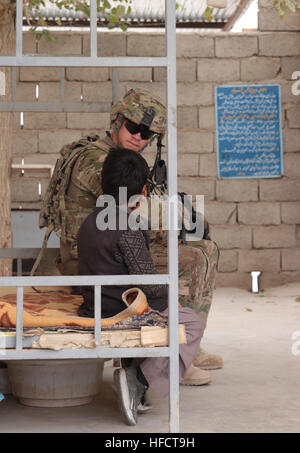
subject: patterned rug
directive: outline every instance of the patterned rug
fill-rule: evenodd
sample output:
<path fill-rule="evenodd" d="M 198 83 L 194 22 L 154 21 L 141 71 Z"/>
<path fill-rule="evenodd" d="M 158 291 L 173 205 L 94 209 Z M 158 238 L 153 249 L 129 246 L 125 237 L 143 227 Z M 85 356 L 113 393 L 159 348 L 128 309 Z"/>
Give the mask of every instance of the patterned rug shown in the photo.
<path fill-rule="evenodd" d="M 78 317 L 76 312 L 83 301 L 81 296 L 60 292 L 51 292 L 47 293 L 34 293 L 24 294 L 23 301 L 23 328 L 52 328 L 65 327 L 86 329 L 94 327 L 94 318 Z M 115 329 L 134 328 L 144 326 L 158 326 L 165 327 L 167 324 L 167 318 L 163 316 L 158 312 L 150 310 L 143 313 L 126 315 L 126 310 L 120 313 L 125 313 L 121 322 L 118 318 L 114 317 L 101 320 L 101 328 Z M 6 328 L 10 329 L 16 327 L 16 294 L 7 294 L 0 297 L 0 328 Z"/>

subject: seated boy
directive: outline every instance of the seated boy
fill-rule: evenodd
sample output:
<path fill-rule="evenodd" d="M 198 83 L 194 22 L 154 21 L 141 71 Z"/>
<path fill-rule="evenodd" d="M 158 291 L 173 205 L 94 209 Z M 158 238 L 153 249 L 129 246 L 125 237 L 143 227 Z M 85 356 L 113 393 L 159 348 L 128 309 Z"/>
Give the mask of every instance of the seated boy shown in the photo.
<path fill-rule="evenodd" d="M 86 219 L 81 226 L 78 237 L 79 271 L 80 275 L 158 274 L 150 253 L 147 232 L 141 229 L 135 230 L 129 227 L 128 222 L 125 230 L 119 227 L 118 208 L 116 212 L 116 228 L 103 230 L 97 228 L 97 217 L 103 208 L 98 207 Z M 145 397 L 146 392 L 149 386 L 153 388 L 162 396 L 166 396 L 168 392 L 168 358 L 162 357 L 131 360 L 129 367 L 119 369 L 114 372 L 114 382 L 120 406 L 128 425 L 133 425 L 137 424 L 137 417 L 138 407 Z M 149 168 L 144 158 L 133 150 L 115 149 L 109 152 L 103 164 L 102 177 L 102 186 L 103 194 L 113 196 L 119 206 L 119 187 L 127 187 L 127 203 L 132 195 L 147 195 L 146 185 L 149 174 Z M 199 346 L 204 328 L 199 317 L 189 308 L 179 308 L 179 323 L 185 324 L 187 343 L 179 346 L 180 381 L 184 378 L 187 371 L 191 372 L 190 366 Z M 122 300 L 122 293 L 132 286 L 102 286 L 102 318 L 113 316 L 126 308 Z M 166 285 L 138 285 L 146 295 L 149 306 L 165 315 L 168 313 L 168 294 Z M 82 287 L 82 293 L 85 300 L 79 309 L 79 315 L 94 317 L 94 291 L 92 287 Z M 193 367 L 194 379 L 194 385 L 203 385 L 203 371 Z M 125 209 L 128 217 L 132 210 L 126 204 Z"/>

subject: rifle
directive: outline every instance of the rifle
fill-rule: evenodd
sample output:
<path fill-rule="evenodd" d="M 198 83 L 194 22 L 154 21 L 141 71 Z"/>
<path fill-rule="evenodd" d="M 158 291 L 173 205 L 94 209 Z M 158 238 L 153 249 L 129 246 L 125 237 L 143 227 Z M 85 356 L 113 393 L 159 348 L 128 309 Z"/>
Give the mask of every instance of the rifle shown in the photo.
<path fill-rule="evenodd" d="M 161 151 L 163 146 L 161 140 L 160 134 L 157 139 L 157 151 L 155 161 L 150 173 L 149 177 L 148 182 L 149 193 L 156 193 L 162 194 L 166 192 L 167 188 L 167 169 L 165 161 L 161 157 Z M 192 234 L 196 232 L 196 228 L 188 229 L 185 225 L 183 220 L 182 222 L 182 229 L 180 230 L 179 239 L 182 239 L 186 244 L 186 234 Z M 203 213 L 198 213 L 204 225 L 203 230 L 203 239 L 211 240 L 209 233 L 209 225 L 202 214 Z M 191 203 L 188 207 L 191 213 L 192 219 L 193 224 L 195 224 L 197 217 L 197 213 Z M 184 192 L 178 192 L 178 196 L 181 200 L 183 204 L 190 201 L 188 197 L 184 198 L 185 195 L 188 195 Z"/>
<path fill-rule="evenodd" d="M 149 180 L 150 189 L 150 193 L 154 192 L 155 194 L 157 188 L 160 193 L 165 193 L 167 189 L 167 168 L 164 160 L 161 159 L 162 147 L 166 147 L 161 143 L 161 135 L 158 135 L 157 142 L 157 151 L 155 161 L 150 173 Z"/>

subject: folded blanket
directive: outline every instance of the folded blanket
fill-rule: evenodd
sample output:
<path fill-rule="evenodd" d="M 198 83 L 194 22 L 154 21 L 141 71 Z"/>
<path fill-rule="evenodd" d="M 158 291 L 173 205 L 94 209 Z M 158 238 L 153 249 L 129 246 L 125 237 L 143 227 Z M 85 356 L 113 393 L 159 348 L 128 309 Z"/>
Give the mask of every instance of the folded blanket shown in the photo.
<path fill-rule="evenodd" d="M 77 317 L 77 311 L 83 300 L 81 296 L 60 292 L 50 292 L 48 293 L 34 293 L 24 294 L 23 303 L 23 327 L 28 328 L 65 326 L 94 327 L 94 318 Z M 132 317 L 136 320 L 135 315 L 140 316 L 150 311 L 146 297 L 142 291 L 134 287 L 124 302 L 125 309 L 115 316 L 101 320 L 101 326 L 112 326 L 122 322 Z M 8 294 L 0 297 L 0 327 L 8 327 L 6 328 L 16 327 L 16 294 Z"/>

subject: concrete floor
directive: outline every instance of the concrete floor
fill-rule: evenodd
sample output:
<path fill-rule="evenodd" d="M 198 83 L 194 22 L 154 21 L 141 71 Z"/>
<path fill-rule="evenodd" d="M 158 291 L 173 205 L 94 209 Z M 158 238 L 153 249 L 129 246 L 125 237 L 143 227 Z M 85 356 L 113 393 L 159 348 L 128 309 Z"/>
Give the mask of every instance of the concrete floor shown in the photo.
<path fill-rule="evenodd" d="M 244 290 L 224 288 L 216 290 L 208 327 L 202 345 L 210 352 L 219 353 L 224 357 L 225 367 L 221 370 L 212 371 L 212 385 L 200 387 L 180 387 L 180 422 L 181 432 L 212 433 L 265 432 L 280 433 L 300 432 L 300 346 L 294 345 L 294 350 L 299 351 L 299 355 L 292 355 L 292 345 L 296 342 L 292 338 L 293 333 L 298 331 L 300 340 L 300 302 L 296 300 L 300 295 L 300 284 L 290 284 L 282 287 L 270 289 L 259 295 L 254 295 Z M 154 407 L 151 413 L 141 415 L 137 426 L 129 427 L 123 423 L 115 400 L 110 390 L 113 368 L 106 365 L 102 391 L 92 403 L 85 406 L 70 408 L 31 408 L 20 405 L 14 397 L 8 394 L 0 404 L 0 432 L 46 432 L 57 433 L 62 432 L 147 433 L 166 433 L 168 429 L 168 400 L 162 400 L 152 392 L 150 394 Z"/>

